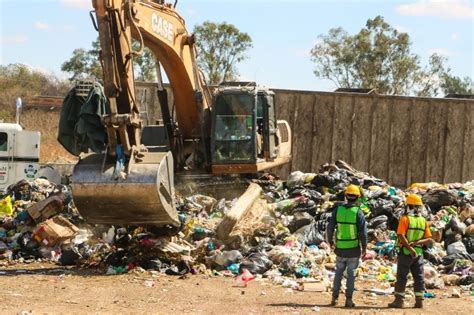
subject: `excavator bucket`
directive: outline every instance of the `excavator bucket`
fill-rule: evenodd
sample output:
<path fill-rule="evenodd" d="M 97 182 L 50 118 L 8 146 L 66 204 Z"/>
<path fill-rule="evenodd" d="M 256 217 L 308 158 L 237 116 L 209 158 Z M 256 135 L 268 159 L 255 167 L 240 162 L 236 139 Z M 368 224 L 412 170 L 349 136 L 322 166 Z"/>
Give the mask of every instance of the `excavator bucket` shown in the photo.
<path fill-rule="evenodd" d="M 102 224 L 129 225 L 152 225 L 160 227 L 168 225 L 176 227 L 180 225 L 175 206 L 175 201 L 173 171 L 173 160 L 171 152 L 147 152 L 139 163 L 133 163 L 130 167 L 130 171 L 126 179 L 115 179 L 114 172 L 115 164 L 104 162 L 104 154 L 90 154 L 80 160 L 74 169 L 72 180 L 72 190 L 74 201 L 79 212 L 89 223 Z"/>

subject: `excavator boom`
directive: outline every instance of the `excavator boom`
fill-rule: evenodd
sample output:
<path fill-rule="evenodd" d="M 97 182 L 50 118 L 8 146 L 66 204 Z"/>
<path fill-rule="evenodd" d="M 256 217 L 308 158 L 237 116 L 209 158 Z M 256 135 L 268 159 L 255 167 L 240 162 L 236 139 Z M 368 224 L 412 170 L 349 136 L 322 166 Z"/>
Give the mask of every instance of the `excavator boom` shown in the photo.
<path fill-rule="evenodd" d="M 219 87 L 213 98 L 197 65 L 196 59 L 195 38 L 187 32 L 184 21 L 171 5 L 162 0 L 151 1 L 141 0 L 92 0 L 95 11 L 94 24 L 99 33 L 101 51 L 100 58 L 103 68 L 104 89 L 109 107 L 101 121 L 107 133 L 106 151 L 102 154 L 93 153 L 82 156 L 73 173 L 72 184 L 74 199 L 80 213 L 91 223 L 122 224 L 151 224 L 159 226 L 179 226 L 174 197 L 174 172 L 186 169 L 203 174 L 223 174 L 254 173 L 286 163 L 291 159 L 291 133 L 286 122 L 276 120 L 273 93 L 254 84 L 237 84 L 232 87 Z M 140 117 L 135 95 L 133 71 L 133 59 L 146 46 L 151 50 L 157 61 L 158 94 L 165 126 L 145 126 Z M 165 71 L 172 90 L 175 112 L 171 113 L 168 107 L 167 95 L 161 83 L 161 66 Z M 139 48 L 135 52 L 132 39 L 138 42 Z"/>

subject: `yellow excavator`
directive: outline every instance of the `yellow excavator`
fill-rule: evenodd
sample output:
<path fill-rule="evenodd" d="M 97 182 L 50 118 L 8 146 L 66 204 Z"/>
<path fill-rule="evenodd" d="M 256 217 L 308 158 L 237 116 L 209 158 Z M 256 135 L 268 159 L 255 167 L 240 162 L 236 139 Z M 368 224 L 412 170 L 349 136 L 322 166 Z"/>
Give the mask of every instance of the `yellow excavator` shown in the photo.
<path fill-rule="evenodd" d="M 106 151 L 102 154 L 93 153 L 83 154 L 75 167 L 72 178 L 72 189 L 75 203 L 82 216 L 90 223 L 130 225 L 180 226 L 175 204 L 174 174 L 211 174 L 215 176 L 230 174 L 252 174 L 288 163 L 291 158 L 291 132 L 287 121 L 276 120 L 274 93 L 253 83 L 234 82 L 221 84 L 212 95 L 196 62 L 195 37 L 187 32 L 184 20 L 175 10 L 176 2 L 172 5 L 164 1 L 114 0 L 93 0 L 92 21 L 99 34 L 101 51 L 100 58 L 103 69 L 104 90 L 109 108 L 108 114 L 102 116 L 101 121 L 107 133 Z M 140 117 L 135 92 L 133 68 L 133 59 L 146 46 L 152 51 L 157 61 L 158 95 L 164 125 L 146 127 Z M 173 93 L 175 113 L 169 110 L 167 93 L 163 86 L 161 68 L 166 72 Z M 116 176 L 120 151 L 125 158 L 120 172 L 121 176 Z M 141 45 L 137 52 L 132 49 L 132 38 Z M 123 151 L 116 150 L 119 145 Z"/>

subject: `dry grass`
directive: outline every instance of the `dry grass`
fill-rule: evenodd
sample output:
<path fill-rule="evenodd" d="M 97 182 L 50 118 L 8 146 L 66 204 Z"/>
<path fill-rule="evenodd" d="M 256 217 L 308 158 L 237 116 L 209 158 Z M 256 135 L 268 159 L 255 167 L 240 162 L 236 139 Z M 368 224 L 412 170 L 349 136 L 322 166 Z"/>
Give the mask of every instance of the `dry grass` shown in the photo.
<path fill-rule="evenodd" d="M 59 120 L 59 111 L 48 111 L 41 109 L 29 109 L 24 111 L 21 117 L 21 125 L 27 130 L 41 131 L 40 161 L 45 162 L 68 163 L 77 161 L 76 157 L 68 153 L 57 140 Z"/>

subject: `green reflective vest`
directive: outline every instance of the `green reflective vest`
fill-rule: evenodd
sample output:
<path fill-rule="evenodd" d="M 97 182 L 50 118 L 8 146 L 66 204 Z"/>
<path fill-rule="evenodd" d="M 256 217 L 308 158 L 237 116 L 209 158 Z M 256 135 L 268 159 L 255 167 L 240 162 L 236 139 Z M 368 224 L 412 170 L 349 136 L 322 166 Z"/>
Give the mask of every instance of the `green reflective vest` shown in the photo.
<path fill-rule="evenodd" d="M 355 206 L 348 208 L 344 206 L 338 206 L 336 213 L 336 222 L 337 226 L 336 237 L 336 248 L 340 249 L 344 249 L 357 248 L 359 245 L 357 222 L 357 215 L 360 207 Z"/>
<path fill-rule="evenodd" d="M 424 238 L 425 231 L 426 227 L 426 220 L 420 216 L 408 215 L 409 224 L 406 236 L 408 243 L 414 242 Z M 422 255 L 423 251 L 422 246 L 415 246 L 414 249 L 417 255 Z M 406 256 L 410 254 L 409 250 L 405 247 L 403 247 L 403 252 Z"/>

